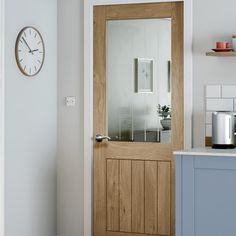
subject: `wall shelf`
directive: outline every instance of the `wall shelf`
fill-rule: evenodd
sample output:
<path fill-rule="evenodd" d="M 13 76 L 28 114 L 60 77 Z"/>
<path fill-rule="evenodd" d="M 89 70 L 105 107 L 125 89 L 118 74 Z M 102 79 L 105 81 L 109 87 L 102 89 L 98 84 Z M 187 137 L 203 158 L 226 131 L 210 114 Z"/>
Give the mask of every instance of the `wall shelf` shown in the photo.
<path fill-rule="evenodd" d="M 206 56 L 210 56 L 221 57 L 236 57 L 236 51 L 232 51 L 230 52 L 206 52 Z"/>

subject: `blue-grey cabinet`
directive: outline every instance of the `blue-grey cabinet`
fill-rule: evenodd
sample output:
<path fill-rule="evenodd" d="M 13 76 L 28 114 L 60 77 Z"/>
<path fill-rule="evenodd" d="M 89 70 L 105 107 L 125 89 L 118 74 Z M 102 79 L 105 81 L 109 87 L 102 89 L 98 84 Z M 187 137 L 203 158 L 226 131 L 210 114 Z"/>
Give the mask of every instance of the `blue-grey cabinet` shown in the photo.
<path fill-rule="evenodd" d="M 193 155 L 188 155 L 176 155 L 176 236 L 236 236 L 236 157 Z"/>

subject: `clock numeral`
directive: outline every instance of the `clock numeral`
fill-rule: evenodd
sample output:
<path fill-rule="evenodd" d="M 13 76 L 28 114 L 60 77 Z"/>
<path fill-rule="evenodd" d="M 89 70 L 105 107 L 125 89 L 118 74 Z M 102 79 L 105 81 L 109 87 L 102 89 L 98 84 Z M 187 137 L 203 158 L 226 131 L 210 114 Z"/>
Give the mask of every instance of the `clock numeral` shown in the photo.
<path fill-rule="evenodd" d="M 29 32 L 31 36 L 31 28 L 29 31 Z"/>
<path fill-rule="evenodd" d="M 26 70 L 26 66 L 24 66 L 24 72 Z"/>
<path fill-rule="evenodd" d="M 23 51 L 19 49 L 18 52 L 19 52 Z"/>
<path fill-rule="evenodd" d="M 42 43 L 42 41 L 40 41 L 37 43 L 38 45 Z"/>
<path fill-rule="evenodd" d="M 24 59 L 20 59 L 19 62 L 22 62 L 23 60 Z"/>
<path fill-rule="evenodd" d="M 27 37 L 26 34 L 26 32 L 24 32 L 24 36 Z"/>
<path fill-rule="evenodd" d="M 31 74 L 31 69 L 30 67 L 29 73 Z"/>
<path fill-rule="evenodd" d="M 36 38 L 37 37 L 37 33 L 35 33 L 34 37 Z"/>
<path fill-rule="evenodd" d="M 22 44 L 23 43 L 21 39 L 19 40 Z"/>
<path fill-rule="evenodd" d="M 40 63 L 38 64 L 41 64 L 41 61 L 40 60 L 36 60 Z"/>
<path fill-rule="evenodd" d="M 38 52 L 42 54 L 43 52 L 42 51 Z"/>
<path fill-rule="evenodd" d="M 35 65 L 34 67 L 35 71 L 37 71 L 37 67 Z"/>

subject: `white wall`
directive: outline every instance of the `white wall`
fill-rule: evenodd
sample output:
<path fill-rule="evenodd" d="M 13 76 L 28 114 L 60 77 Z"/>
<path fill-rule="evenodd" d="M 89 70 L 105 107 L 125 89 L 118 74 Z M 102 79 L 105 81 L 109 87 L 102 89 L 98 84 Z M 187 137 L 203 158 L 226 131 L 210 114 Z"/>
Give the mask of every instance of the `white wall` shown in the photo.
<path fill-rule="evenodd" d="M 5 146 L 4 141 L 5 143 L 5 129 L 4 120 L 5 116 L 4 112 L 5 108 L 5 89 L 4 70 L 5 66 L 4 61 L 4 47 L 5 49 L 4 40 L 5 20 L 5 14 L 4 1 L 0 0 L 0 61 L 1 59 L 0 68 L 0 131 L 1 129 L 0 136 L 0 236 L 5 236 L 5 231 L 4 233 L 5 225 L 5 218 L 4 220 L 5 212 L 4 204 L 5 190 L 5 155 L 4 157 Z"/>
<path fill-rule="evenodd" d="M 23 0 L 19 1 L 15 0 L 5 0 L 5 104 L 6 108 L 5 115 L 5 153 L 6 151 L 5 160 L 6 177 L 5 184 L 5 194 L 6 236 L 56 236 L 56 165 L 57 119 L 57 29 L 57 0 Z M 44 65 L 41 71 L 35 78 L 29 79 L 22 75 L 16 65 L 14 52 L 16 36 L 23 27 L 29 25 L 34 26 L 41 32 L 45 42 L 46 52 L 46 56 Z"/>
<path fill-rule="evenodd" d="M 215 41 L 230 40 L 232 35 L 236 33 L 236 16 L 235 12 L 236 6 L 236 1 L 234 0 L 217 1 L 213 0 L 198 0 L 193 2 L 194 25 L 193 29 L 194 37 L 193 47 L 194 53 L 194 82 L 193 89 L 194 87 L 193 101 L 194 105 L 193 136 L 194 145 L 195 147 L 204 145 L 205 128 L 204 127 L 205 122 L 204 111 L 204 86 L 207 84 L 235 84 L 236 74 L 236 58 L 205 57 L 205 52 L 215 47 Z"/>
<path fill-rule="evenodd" d="M 83 0 L 58 0 L 58 81 L 58 144 L 59 150 L 58 181 L 58 234 L 61 236 L 83 236 L 83 173 L 83 105 Z M 65 107 L 65 96 L 76 96 L 76 107 Z"/>

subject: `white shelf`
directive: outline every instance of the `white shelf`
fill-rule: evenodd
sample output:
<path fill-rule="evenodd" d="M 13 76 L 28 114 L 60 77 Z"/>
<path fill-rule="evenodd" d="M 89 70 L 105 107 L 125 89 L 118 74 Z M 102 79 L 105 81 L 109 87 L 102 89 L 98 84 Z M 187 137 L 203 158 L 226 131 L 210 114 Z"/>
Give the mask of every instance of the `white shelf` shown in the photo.
<path fill-rule="evenodd" d="M 236 51 L 232 51 L 230 52 L 206 52 L 206 56 L 210 56 L 221 57 L 236 57 Z"/>

